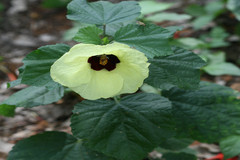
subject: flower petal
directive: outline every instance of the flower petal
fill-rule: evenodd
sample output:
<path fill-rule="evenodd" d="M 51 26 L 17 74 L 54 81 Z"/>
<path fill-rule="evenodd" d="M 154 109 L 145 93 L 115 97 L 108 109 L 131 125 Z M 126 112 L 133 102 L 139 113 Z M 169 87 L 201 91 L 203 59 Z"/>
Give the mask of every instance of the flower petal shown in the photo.
<path fill-rule="evenodd" d="M 143 53 L 133 49 L 124 49 L 120 51 L 122 52 L 116 52 L 115 55 L 119 58 L 120 62 L 117 66 L 115 70 L 113 70 L 113 72 L 119 74 L 123 78 L 124 82 L 123 81 L 124 84 L 122 89 L 119 93 L 119 94 L 126 93 L 133 93 L 137 91 L 139 87 L 143 84 L 144 79 L 148 77 L 149 72 L 148 65 L 149 67 L 149 63 L 147 63 L 147 59 L 144 55 Z"/>
<path fill-rule="evenodd" d="M 115 42 L 115 43 L 105 45 L 101 45 L 85 44 L 78 44 L 72 47 L 67 54 L 71 53 L 71 56 L 69 60 L 72 60 L 80 56 L 83 57 L 89 57 L 97 55 L 107 54 L 109 52 L 118 50 L 124 48 L 130 48 L 130 47 L 124 44 L 118 43 Z"/>
<path fill-rule="evenodd" d="M 54 63 L 51 67 L 50 73 L 53 80 L 65 86 L 70 87 L 75 87 L 87 82 L 90 81 L 91 75 L 91 69 L 89 63 L 87 63 L 87 58 L 83 58 L 79 57 L 72 61 L 69 61 L 68 57 L 71 55 L 66 54 L 63 56 Z"/>
<path fill-rule="evenodd" d="M 117 74 L 110 72 L 106 70 L 96 71 L 92 70 L 92 75 L 91 79 L 88 83 L 80 85 L 81 86 L 75 87 L 70 87 L 72 90 L 80 94 L 83 98 L 91 100 L 95 100 L 101 98 L 107 98 L 112 97 L 118 94 L 122 88 L 123 86 L 123 80 L 121 76 Z"/>

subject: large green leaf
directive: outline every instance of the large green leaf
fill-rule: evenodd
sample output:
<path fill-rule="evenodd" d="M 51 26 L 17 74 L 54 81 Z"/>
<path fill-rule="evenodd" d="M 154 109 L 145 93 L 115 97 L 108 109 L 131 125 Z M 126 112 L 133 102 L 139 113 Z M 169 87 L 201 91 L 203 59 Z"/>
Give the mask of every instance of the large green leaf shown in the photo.
<path fill-rule="evenodd" d="M 85 1 L 87 0 L 74 0 L 68 4 L 68 13 L 67 18 L 71 20 L 75 20 L 80 22 L 83 23 L 100 25 L 104 25 L 123 22 L 134 20 L 140 15 L 140 8 L 137 2 L 132 1 L 126 2 L 122 2 L 117 4 L 113 4 L 110 2 L 104 1 L 89 3 Z"/>
<path fill-rule="evenodd" d="M 162 56 L 169 55 L 173 53 L 169 44 L 168 38 L 172 37 L 172 32 L 159 26 L 151 24 L 145 26 L 133 24 L 129 24 L 129 25 L 123 27 L 115 33 L 115 38 L 114 40 L 121 43 L 124 43 L 133 47 L 146 54 L 146 56 L 152 58 L 156 56 Z"/>
<path fill-rule="evenodd" d="M 195 155 L 182 152 L 176 153 L 172 153 L 171 152 L 163 154 L 163 157 L 161 157 L 165 160 L 197 160 L 197 157 Z"/>
<path fill-rule="evenodd" d="M 0 115 L 1 115 L 9 117 L 13 117 L 15 114 L 15 109 L 16 107 L 14 105 L 0 104 Z"/>
<path fill-rule="evenodd" d="M 224 139 L 220 142 L 220 146 L 222 153 L 223 151 L 224 157 L 225 158 L 231 158 L 236 156 L 240 154 L 240 135 L 234 135 L 229 137 L 228 137 Z"/>
<path fill-rule="evenodd" d="M 176 120 L 176 124 L 179 135 L 201 141 L 210 143 L 215 142 L 219 142 L 219 140 L 227 136 L 235 134 L 240 132 L 240 100 L 236 100 L 236 93 L 230 88 L 218 85 L 205 82 L 201 82 L 199 90 L 190 91 L 182 90 L 177 88 L 173 88 L 169 91 L 164 91 L 163 94 L 164 96 L 168 97 L 173 104 L 173 109 L 172 111 Z"/>
<path fill-rule="evenodd" d="M 87 146 L 92 149 L 113 157 L 124 160 L 139 160 L 145 156 L 147 156 L 147 153 L 152 150 L 162 141 L 166 138 L 173 136 L 174 132 L 172 131 L 174 128 L 172 123 L 171 110 L 171 104 L 167 99 L 155 94 L 139 93 L 141 94 L 130 95 L 122 98 L 120 102 L 116 102 L 111 100 L 104 100 L 90 101 L 86 100 L 76 105 L 74 111 L 71 121 L 72 132 L 76 137 L 84 139 Z"/>
<path fill-rule="evenodd" d="M 238 20 L 240 21 L 240 1 L 238 0 L 228 0 L 227 4 L 227 8 L 233 12 Z"/>
<path fill-rule="evenodd" d="M 52 80 L 50 76 L 50 69 L 51 65 L 65 53 L 71 48 L 67 45 L 63 44 L 58 44 L 54 45 L 49 45 L 41 47 L 38 49 L 32 52 L 25 57 L 23 61 L 25 68 L 22 76 L 22 80 L 21 83 L 36 86 L 42 86 L 52 82 Z"/>
<path fill-rule="evenodd" d="M 19 141 L 13 148 L 9 155 L 7 160 L 114 160 L 101 154 L 94 151 L 92 151 L 82 145 L 82 141 L 77 139 L 71 135 L 63 132 L 50 131 L 52 132 L 45 132 L 41 134 L 35 135 L 29 138 Z"/>
<path fill-rule="evenodd" d="M 193 53 L 180 48 L 174 48 L 173 50 L 175 54 L 169 56 L 161 57 L 157 57 L 153 59 L 148 59 L 151 64 L 149 68 L 150 72 L 149 71 L 149 76 L 145 81 L 146 83 L 158 88 L 165 89 L 169 89 L 174 86 L 177 86 L 181 88 L 189 89 L 193 88 L 197 88 L 200 81 L 200 68 L 205 65 L 205 63 L 200 57 Z"/>
<path fill-rule="evenodd" d="M 159 148 L 160 146 L 161 148 L 173 151 L 177 151 L 187 148 L 193 141 L 193 140 L 185 138 L 172 137 L 167 139 L 166 139 L 159 144 Z"/>
<path fill-rule="evenodd" d="M 75 34 L 74 40 L 80 42 L 90 44 L 95 44 L 99 45 L 102 44 L 102 40 L 101 40 L 100 36 L 103 32 L 103 31 L 95 26 L 87 26 L 89 27 L 81 28 L 80 28 L 76 35 Z"/>
<path fill-rule="evenodd" d="M 58 101 L 64 94 L 64 90 L 63 87 L 57 84 L 54 88 L 47 88 L 44 86 L 40 87 L 32 86 L 26 88 L 20 91 L 19 91 L 12 95 L 6 100 L 1 103 L 2 104 L 12 105 L 18 107 L 30 107 L 48 104 Z"/>

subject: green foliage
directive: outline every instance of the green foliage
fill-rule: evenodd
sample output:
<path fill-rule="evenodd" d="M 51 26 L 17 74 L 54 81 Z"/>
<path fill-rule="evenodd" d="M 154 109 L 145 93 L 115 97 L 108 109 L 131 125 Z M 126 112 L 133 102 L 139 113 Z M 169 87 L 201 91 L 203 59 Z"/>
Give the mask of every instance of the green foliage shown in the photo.
<path fill-rule="evenodd" d="M 223 138 L 234 134 L 239 133 L 240 126 L 239 122 L 240 118 L 240 101 L 236 97 L 236 93 L 231 89 L 227 87 L 217 85 L 205 82 L 201 82 L 199 90 L 188 91 L 179 89 L 177 88 L 173 88 L 169 91 L 164 91 L 163 94 L 166 97 L 172 102 L 173 106 L 172 112 L 176 121 L 177 130 L 178 134 L 184 137 L 190 138 L 204 142 L 208 142 L 210 143 L 219 141 Z"/>
<path fill-rule="evenodd" d="M 98 45 L 102 44 L 102 39 L 101 41 L 100 35 L 102 35 L 103 31 L 95 26 L 87 26 L 89 27 L 82 28 L 81 27 L 75 36 L 74 39 L 75 41 L 89 44 L 94 44 Z"/>
<path fill-rule="evenodd" d="M 165 160 L 177 160 L 175 159 L 180 160 L 197 160 L 197 157 L 194 155 L 182 152 L 178 153 L 167 153 L 163 154 L 163 157 L 161 157 Z"/>
<path fill-rule="evenodd" d="M 168 40 L 171 36 L 172 38 L 172 34 L 173 33 L 168 30 L 153 24 L 151 26 L 150 24 L 145 26 L 139 25 L 130 24 L 126 26 L 121 28 L 116 33 L 114 39 L 115 41 L 129 45 L 137 49 L 146 54 L 147 57 L 152 58 L 156 56 L 164 56 L 168 55 L 173 54 Z"/>
<path fill-rule="evenodd" d="M 206 15 L 199 17 L 192 21 L 194 22 L 192 22 L 194 29 L 198 30 L 196 29 L 201 29 L 203 27 L 207 25 L 212 21 L 214 20 L 212 19 L 216 18 L 212 15 Z"/>
<path fill-rule="evenodd" d="M 84 28 L 89 26 L 93 26 L 93 25 L 81 23 L 79 22 L 73 22 L 73 27 L 69 29 L 63 33 L 63 40 L 67 41 L 72 40 L 73 40 L 73 39 L 77 33 L 81 28 Z"/>
<path fill-rule="evenodd" d="M 62 96 L 63 98 L 64 91 L 63 87 L 57 84 L 56 85 L 56 86 L 52 88 L 47 88 L 44 86 L 40 87 L 32 86 L 26 88 L 16 93 L 11 96 L 6 100 L 0 104 L 11 105 L 18 107 L 31 107 L 36 106 L 49 104 L 58 101 Z"/>
<path fill-rule="evenodd" d="M 166 12 L 160 12 L 168 9 L 174 5 L 174 3 L 169 3 L 159 2 L 152 0 L 146 1 L 148 0 L 143 0 L 145 1 L 140 1 L 139 3 L 142 9 L 141 14 L 142 12 L 142 16 L 141 17 L 143 21 L 159 22 L 166 21 L 179 21 L 186 20 L 191 18 L 191 16 L 186 14 L 181 14 Z"/>
<path fill-rule="evenodd" d="M 240 74 L 240 69 L 235 65 L 231 63 L 227 62 L 226 61 L 225 53 L 223 52 L 210 53 L 206 51 L 202 53 L 201 56 L 202 57 L 206 60 L 208 64 L 203 68 L 204 71 L 211 75 L 215 75 L 213 76 L 220 75 L 232 75 L 239 76 Z"/>
<path fill-rule="evenodd" d="M 82 23 L 92 24 L 101 25 L 105 25 L 117 23 L 134 20 L 140 15 L 140 8 L 137 2 L 132 1 L 128 2 L 122 2 L 117 4 L 113 4 L 110 2 L 104 1 L 89 3 L 85 0 L 74 0 L 68 4 L 68 13 L 67 17 L 68 19 L 78 21 Z"/>
<path fill-rule="evenodd" d="M 222 63 L 211 64 L 206 66 L 206 67 L 203 68 L 208 74 L 216 76 L 221 75 L 229 75 L 240 76 L 240 69 L 235 65 L 231 63 L 226 62 L 222 62 Z"/>
<path fill-rule="evenodd" d="M 186 14 L 181 14 L 166 12 L 161 12 L 163 13 L 158 13 L 151 16 L 146 17 L 146 20 L 154 22 L 170 21 L 180 21 L 187 20 L 191 18 L 191 16 Z"/>
<path fill-rule="evenodd" d="M 50 85 L 50 86 L 55 84 L 54 83 L 51 78 L 50 75 L 50 69 L 51 65 L 65 53 L 71 48 L 67 45 L 63 44 L 58 44 L 54 45 L 49 45 L 41 47 L 38 49 L 32 52 L 25 57 L 23 61 L 25 67 L 23 72 L 22 77 L 21 83 L 29 85 L 37 86 Z"/>
<path fill-rule="evenodd" d="M 200 81 L 200 68 L 204 66 L 205 62 L 199 57 L 195 54 L 189 51 L 179 48 L 174 48 L 173 50 L 174 54 L 169 56 L 162 57 L 158 57 L 153 59 L 148 59 L 151 64 L 149 68 L 150 71 L 149 76 L 145 81 L 147 83 L 155 87 L 163 89 L 169 89 L 174 86 L 177 86 L 181 88 L 189 89 L 194 88 L 198 88 L 198 85 Z M 179 71 L 178 73 L 176 70 L 177 68 Z"/>
<path fill-rule="evenodd" d="M 225 47 L 229 45 L 230 44 L 226 42 L 226 39 L 229 35 L 223 28 L 219 27 L 215 27 L 209 32 L 211 33 L 203 34 L 201 35 L 199 39 L 195 38 L 188 37 L 182 38 L 177 39 L 172 42 L 175 45 L 183 47 L 187 49 L 208 49 L 212 48 Z"/>
<path fill-rule="evenodd" d="M 9 117 L 13 117 L 15 114 L 15 109 L 16 107 L 14 105 L 0 104 L 0 115 L 1 115 Z"/>
<path fill-rule="evenodd" d="M 141 11 L 142 15 L 145 15 L 150 14 L 156 12 L 162 11 L 168 9 L 172 6 L 173 6 L 174 3 L 167 3 L 161 2 L 157 2 L 153 0 L 143 0 L 145 1 L 140 1 L 139 4 L 141 7 Z"/>
<path fill-rule="evenodd" d="M 163 140 L 165 141 L 160 142 L 159 147 L 163 148 L 167 150 L 174 151 L 180 151 L 188 147 L 193 141 L 193 140 L 185 138 L 173 137 L 172 137 L 168 139 Z"/>
<path fill-rule="evenodd" d="M 67 4 L 72 0 L 43 0 L 42 5 L 43 7 L 48 8 L 62 8 L 67 6 Z"/>
<path fill-rule="evenodd" d="M 228 0 L 227 4 L 227 8 L 233 12 L 238 20 L 240 21 L 240 1 L 238 0 Z"/>
<path fill-rule="evenodd" d="M 240 149 L 239 151 L 240 145 L 240 135 L 235 135 L 228 137 L 224 139 L 220 142 L 220 146 L 222 153 L 223 151 L 224 157 L 225 158 L 231 158 L 236 156 L 240 154 Z"/>
<path fill-rule="evenodd" d="M 146 156 L 148 152 L 152 150 L 164 139 L 173 135 L 172 129 L 173 129 L 171 110 L 171 104 L 167 99 L 155 94 L 140 93 L 140 94 L 129 95 L 121 99 L 119 103 L 111 100 L 84 101 L 76 105 L 73 114 L 71 121 L 72 132 L 76 137 L 84 139 L 87 146 L 92 149 L 105 153 L 107 155 L 126 160 L 138 160 Z"/>
<path fill-rule="evenodd" d="M 63 132 L 50 131 L 52 132 L 45 132 L 41 134 L 35 135 L 26 139 L 19 141 L 14 147 L 10 153 L 8 158 L 7 160 L 42 160 L 96 160 L 114 160 L 101 154 L 90 150 L 82 145 L 82 141 L 77 139 L 71 135 Z"/>
<path fill-rule="evenodd" d="M 196 4 L 188 6 L 185 10 L 185 12 L 191 15 L 196 17 L 196 19 L 192 22 L 194 29 L 200 29 L 208 24 L 215 18 L 221 14 L 223 11 L 224 13 L 224 2 L 221 0 L 215 0 L 210 2 L 206 5 L 204 7 Z"/>
<path fill-rule="evenodd" d="M 185 37 L 183 38 L 179 38 L 171 42 L 173 45 L 181 47 L 187 49 L 198 49 L 207 48 L 207 46 L 208 44 L 201 40 L 196 38 L 189 37 Z"/>
<path fill-rule="evenodd" d="M 219 27 L 216 27 L 211 30 L 209 34 L 205 34 L 201 35 L 200 39 L 192 38 L 180 38 L 173 41 L 172 44 L 179 46 L 181 46 L 187 49 L 200 49 L 200 56 L 207 61 L 207 65 L 203 68 L 204 71 L 211 75 L 225 75 L 223 74 L 239 76 L 240 74 L 240 69 L 235 65 L 231 63 L 227 62 L 226 63 L 225 53 L 221 52 L 213 53 L 212 54 L 210 50 L 205 50 L 207 49 L 220 47 L 224 47 L 230 45 L 225 40 L 229 35 L 223 28 Z"/>
<path fill-rule="evenodd" d="M 209 34 L 204 34 L 200 36 L 200 40 L 201 39 L 206 43 L 206 47 L 209 48 L 211 48 L 224 47 L 229 45 L 230 44 L 226 42 L 226 38 L 230 35 L 221 27 L 214 27 Z"/>
<path fill-rule="evenodd" d="M 201 6 L 196 4 L 192 4 L 190 5 L 186 8 L 185 9 L 184 11 L 189 14 L 193 16 L 198 17 L 206 14 L 206 10 Z"/>
<path fill-rule="evenodd" d="M 219 141 L 222 150 L 226 157 L 231 157 L 239 154 L 240 136 L 240 100 L 236 98 L 238 93 L 229 88 L 205 82 L 200 82 L 200 70 L 202 69 L 212 75 L 220 75 L 225 74 L 240 75 L 240 69 L 231 63 L 226 63 L 225 53 L 208 54 L 207 49 L 229 46 L 225 41 L 229 34 L 222 28 L 216 27 L 208 34 L 201 34 L 200 39 L 188 38 L 181 38 L 175 41 L 172 38 L 173 34 L 182 28 L 176 26 L 165 28 L 146 22 L 149 21 L 158 22 L 168 20 L 185 20 L 191 18 L 191 15 L 160 12 L 171 7 L 173 3 L 159 3 L 155 1 L 141 1 L 139 6 L 137 2 L 131 1 L 114 4 L 107 1 L 101 1 L 89 3 L 85 0 L 74 0 L 69 3 L 67 18 L 77 21 L 74 28 L 67 35 L 70 40 L 73 36 L 75 41 L 89 44 L 104 45 L 114 41 L 126 44 L 144 53 L 148 58 L 149 64 L 149 77 L 145 80 L 145 84 L 141 89 L 144 93 L 137 93 L 129 95 L 120 95 L 111 99 L 102 99 L 93 101 L 84 100 L 75 106 L 71 119 L 72 135 L 61 132 L 47 132 L 19 141 L 9 154 L 8 160 L 20 159 L 25 160 L 41 160 L 45 159 L 56 160 L 112 160 L 116 159 L 123 160 L 140 160 L 148 156 L 148 153 L 155 149 L 161 152 L 165 160 L 196 160 L 196 156 L 187 147 L 194 140 L 211 143 Z M 30 86 L 14 94 L 0 104 L 0 114 L 6 116 L 13 116 L 16 107 L 31 107 L 48 104 L 58 101 L 64 94 L 64 87 L 52 80 L 49 73 L 52 64 L 70 49 L 69 45 L 57 44 L 41 47 L 27 55 L 23 61 L 24 65 L 19 69 L 20 75 L 17 80 L 9 83 L 7 87 L 13 87 L 20 84 L 26 84 Z M 204 6 L 193 5 L 185 9 L 187 13 L 196 17 L 193 24 L 196 29 L 200 29 L 222 13 L 224 9 L 223 1 L 213 1 Z M 59 0 L 47 1 L 42 2 L 49 7 L 62 7 L 70 0 Z M 237 4 L 233 5 L 233 0 L 228 0 L 228 7 L 238 16 Z M 190 49 L 198 49 L 202 58 L 192 52 L 173 46 L 175 45 Z M 140 19 L 145 23 L 135 22 L 140 14 L 140 5 L 143 9 Z M 204 67 L 205 63 L 202 59 L 206 60 L 208 65 Z"/>

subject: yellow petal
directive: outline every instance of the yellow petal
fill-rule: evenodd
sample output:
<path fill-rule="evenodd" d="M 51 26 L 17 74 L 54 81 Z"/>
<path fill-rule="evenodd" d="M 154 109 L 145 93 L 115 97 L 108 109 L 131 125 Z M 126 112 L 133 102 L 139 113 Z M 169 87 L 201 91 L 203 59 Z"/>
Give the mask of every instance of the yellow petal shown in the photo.
<path fill-rule="evenodd" d="M 51 67 L 50 74 L 53 80 L 65 86 L 71 87 L 75 87 L 87 82 L 90 81 L 91 75 L 91 69 L 89 65 L 89 63 L 87 63 L 87 58 L 83 58 L 79 57 L 72 61 L 69 61 L 68 57 L 72 55 L 65 54 L 64 56 L 63 56 L 54 63 Z"/>
<path fill-rule="evenodd" d="M 75 59 L 76 58 L 80 56 L 83 57 L 90 57 L 92 56 L 105 54 L 109 52 L 115 51 L 124 48 L 130 48 L 130 47 L 124 44 L 118 43 L 113 43 L 111 44 L 103 45 L 85 44 L 78 44 L 74 46 L 73 46 L 67 54 L 71 54 L 71 57 L 68 57 L 70 61 Z"/>
<path fill-rule="evenodd" d="M 117 66 L 115 70 L 113 70 L 113 72 L 118 74 L 122 77 L 124 81 L 123 83 L 123 87 L 119 94 L 126 93 L 133 93 L 137 91 L 140 86 L 142 86 L 144 79 L 148 77 L 149 72 L 148 65 L 149 67 L 149 63 L 147 63 L 147 59 L 142 52 L 140 52 L 134 49 L 122 49 L 121 52 L 119 52 L 113 53 L 119 58 L 120 62 Z"/>
<path fill-rule="evenodd" d="M 122 88 L 123 86 L 123 80 L 121 76 L 117 74 L 110 72 L 106 70 L 96 71 L 92 70 L 91 79 L 88 83 L 80 85 L 81 86 L 75 87 L 70 87 L 72 90 L 80 94 L 83 98 L 91 100 L 95 100 L 101 98 L 107 98 L 112 97 L 118 94 Z"/>

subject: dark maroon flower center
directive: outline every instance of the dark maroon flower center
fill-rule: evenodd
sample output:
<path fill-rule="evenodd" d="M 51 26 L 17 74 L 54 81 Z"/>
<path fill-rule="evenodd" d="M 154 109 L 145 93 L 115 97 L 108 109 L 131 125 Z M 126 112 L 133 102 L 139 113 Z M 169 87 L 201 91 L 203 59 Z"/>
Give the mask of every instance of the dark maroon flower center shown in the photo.
<path fill-rule="evenodd" d="M 102 55 L 93 56 L 88 59 L 88 63 L 92 64 L 91 65 L 91 68 L 94 70 L 99 71 L 103 69 L 105 69 L 109 71 L 111 71 L 115 69 L 116 68 L 116 64 L 119 63 L 120 63 L 120 61 L 117 56 L 111 54 L 109 55 L 104 55 L 106 54 Z"/>

